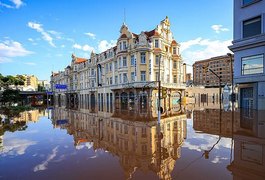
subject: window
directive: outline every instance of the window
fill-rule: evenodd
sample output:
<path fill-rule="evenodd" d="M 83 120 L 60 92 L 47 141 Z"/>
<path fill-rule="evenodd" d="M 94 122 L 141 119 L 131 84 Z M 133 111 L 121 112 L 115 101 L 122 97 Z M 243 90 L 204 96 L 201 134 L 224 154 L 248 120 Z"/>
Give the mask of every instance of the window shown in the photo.
<path fill-rule="evenodd" d="M 112 85 L 112 77 L 110 77 L 110 79 L 109 84 Z"/>
<path fill-rule="evenodd" d="M 126 83 L 127 81 L 127 73 L 123 73 L 123 83 Z"/>
<path fill-rule="evenodd" d="M 127 49 L 126 45 L 126 41 L 123 41 L 123 50 Z"/>
<path fill-rule="evenodd" d="M 122 49 L 122 43 L 120 41 L 119 45 L 121 51 Z"/>
<path fill-rule="evenodd" d="M 122 76 L 123 75 L 119 74 L 119 83 L 122 83 Z"/>
<path fill-rule="evenodd" d="M 125 57 L 123 57 L 123 67 L 127 67 L 127 58 Z"/>
<path fill-rule="evenodd" d="M 259 1 L 260 0 L 242 0 L 242 5 L 245 6 Z"/>
<path fill-rule="evenodd" d="M 133 72 L 131 72 L 131 81 L 134 82 L 135 80 L 135 73 Z"/>
<path fill-rule="evenodd" d="M 176 47 L 173 47 L 173 54 L 176 54 Z"/>
<path fill-rule="evenodd" d="M 242 71 L 242 75 L 246 75 L 255 74 L 263 73 L 264 63 L 264 56 L 263 54 L 261 55 L 256 55 L 247 57 L 243 57 L 242 60 L 241 67 Z"/>
<path fill-rule="evenodd" d="M 116 61 L 114 62 L 115 68 L 116 71 L 118 68 L 118 62 Z"/>
<path fill-rule="evenodd" d="M 143 52 L 141 54 L 141 64 L 145 64 L 146 62 L 146 54 L 147 53 Z"/>
<path fill-rule="evenodd" d="M 119 66 L 121 69 L 122 65 L 122 57 L 119 57 Z"/>
<path fill-rule="evenodd" d="M 173 83 L 177 83 L 177 75 L 174 75 L 173 78 Z"/>
<path fill-rule="evenodd" d="M 154 73 L 156 74 L 156 81 L 160 80 L 159 79 L 159 73 L 158 72 Z"/>
<path fill-rule="evenodd" d="M 141 71 L 141 81 L 146 81 L 146 71 Z"/>
<path fill-rule="evenodd" d="M 156 59 L 155 60 L 157 66 L 159 63 L 159 55 L 156 55 Z"/>
<path fill-rule="evenodd" d="M 173 61 L 173 68 L 176 69 L 177 67 L 177 61 Z"/>
<path fill-rule="evenodd" d="M 159 48 L 159 40 L 157 38 L 155 41 L 155 48 Z"/>
<path fill-rule="evenodd" d="M 134 55 L 131 55 L 131 66 L 134 66 L 135 64 L 135 62 Z"/>
<path fill-rule="evenodd" d="M 109 67 L 107 63 L 106 65 L 106 73 L 108 73 L 108 67 Z"/>
<path fill-rule="evenodd" d="M 91 69 L 91 76 L 94 76 L 94 69 Z"/>
<path fill-rule="evenodd" d="M 106 82 L 108 86 L 109 84 L 109 78 L 106 78 Z"/>
<path fill-rule="evenodd" d="M 261 16 L 260 16 L 247 20 L 243 21 L 243 38 L 254 36 L 260 34 L 261 34 Z"/>
<path fill-rule="evenodd" d="M 115 84 L 118 84 L 118 76 L 115 76 Z"/>
<path fill-rule="evenodd" d="M 112 61 L 109 65 L 109 71 L 112 71 Z"/>

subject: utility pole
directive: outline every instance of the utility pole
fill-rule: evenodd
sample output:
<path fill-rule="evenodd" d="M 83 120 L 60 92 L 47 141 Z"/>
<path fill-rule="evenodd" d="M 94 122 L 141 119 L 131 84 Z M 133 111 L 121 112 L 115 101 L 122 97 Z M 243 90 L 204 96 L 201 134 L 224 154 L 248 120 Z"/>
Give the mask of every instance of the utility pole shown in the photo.
<path fill-rule="evenodd" d="M 160 105 L 161 107 L 161 101 L 160 103 L 161 99 L 161 87 L 160 72 L 160 68 L 161 54 L 159 56 L 158 71 L 158 124 L 160 125 L 161 116 L 161 112 L 160 109 L 161 111 Z"/>
<path fill-rule="evenodd" d="M 212 69 L 208 68 L 208 70 L 216 76 L 219 80 L 219 103 L 221 104 L 222 99 L 221 96 L 221 79 Z"/>

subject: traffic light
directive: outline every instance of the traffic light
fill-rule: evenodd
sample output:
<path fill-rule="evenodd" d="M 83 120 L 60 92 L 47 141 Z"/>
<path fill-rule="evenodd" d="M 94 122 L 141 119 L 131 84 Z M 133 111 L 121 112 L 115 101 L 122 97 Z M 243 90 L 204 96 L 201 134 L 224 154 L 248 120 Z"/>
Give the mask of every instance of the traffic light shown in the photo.
<path fill-rule="evenodd" d="M 167 94 L 167 89 L 163 87 L 162 88 L 162 98 L 166 98 Z"/>

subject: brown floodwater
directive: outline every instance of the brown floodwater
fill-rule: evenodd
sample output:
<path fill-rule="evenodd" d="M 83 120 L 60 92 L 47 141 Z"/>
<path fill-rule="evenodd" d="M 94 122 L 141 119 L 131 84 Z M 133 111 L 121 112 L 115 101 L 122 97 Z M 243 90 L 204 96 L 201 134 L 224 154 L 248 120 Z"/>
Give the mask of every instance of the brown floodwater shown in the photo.
<path fill-rule="evenodd" d="M 238 109 L 233 112 L 216 109 L 204 108 L 196 108 L 174 112 L 163 113 L 159 124 L 155 112 L 130 110 L 116 110 L 112 112 L 97 112 L 84 109 L 68 109 L 60 107 L 55 107 L 44 110 L 34 110 L 23 112 L 17 117 L 10 117 L 4 121 L 7 116 L 1 114 L 0 155 L 0 179 L 111 179 L 115 180 L 122 179 L 220 179 L 246 179 L 257 180 L 265 179 L 265 116 L 264 111 L 255 111 Z"/>

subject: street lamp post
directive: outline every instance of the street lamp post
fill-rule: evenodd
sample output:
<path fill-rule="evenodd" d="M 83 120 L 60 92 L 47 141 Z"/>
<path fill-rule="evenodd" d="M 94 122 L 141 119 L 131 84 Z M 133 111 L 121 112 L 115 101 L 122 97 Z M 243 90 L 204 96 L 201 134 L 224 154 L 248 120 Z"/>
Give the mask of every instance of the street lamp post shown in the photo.
<path fill-rule="evenodd" d="M 161 87 L 160 72 L 160 68 L 161 54 L 159 55 L 158 70 L 158 124 L 160 124 L 161 116 L 161 112 L 160 109 L 161 111 L 160 105 L 161 107 L 161 101 L 160 103 L 161 99 Z"/>
<path fill-rule="evenodd" d="M 221 95 L 221 79 L 212 69 L 208 68 L 208 70 L 216 76 L 219 80 L 219 103 L 220 105 L 222 100 Z"/>

